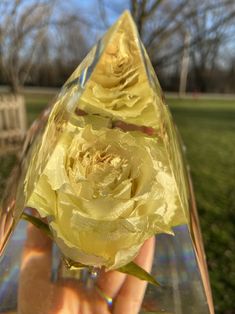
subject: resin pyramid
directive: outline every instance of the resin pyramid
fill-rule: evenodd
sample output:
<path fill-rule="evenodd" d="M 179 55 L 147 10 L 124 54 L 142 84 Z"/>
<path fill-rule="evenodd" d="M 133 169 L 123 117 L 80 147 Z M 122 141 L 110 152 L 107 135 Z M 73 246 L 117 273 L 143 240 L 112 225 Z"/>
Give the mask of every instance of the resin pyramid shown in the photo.
<path fill-rule="evenodd" d="M 160 85 L 143 46 L 139 38 L 136 27 L 129 13 L 125 12 L 90 52 L 64 85 L 51 110 L 46 112 L 31 128 L 25 144 L 21 162 L 8 186 L 7 191 L 3 199 L 0 219 L 0 254 L 3 254 L 4 249 L 14 230 L 26 205 L 32 203 L 37 197 L 41 179 L 62 137 L 73 128 L 83 128 L 90 124 L 95 131 L 102 128 L 123 130 L 130 132 L 145 134 L 146 137 L 155 139 L 163 149 L 175 187 L 177 196 L 177 209 L 172 226 L 174 230 L 175 236 L 161 234 L 157 236 L 157 255 L 155 259 L 156 268 L 153 272 L 167 288 L 154 291 L 147 291 L 145 309 L 159 311 L 163 309 L 171 313 L 213 313 L 213 309 L 207 272 L 203 254 L 198 223 L 195 217 L 195 208 L 191 203 L 192 192 L 189 185 L 188 177 L 182 157 L 179 140 L 169 111 L 164 102 Z M 185 260 L 187 251 L 190 252 L 190 265 Z M 165 264 L 160 261 L 160 255 L 165 256 Z M 155 295 L 156 301 L 150 298 L 151 294 Z M 148 307 L 149 297 L 153 305 Z M 14 236 L 9 245 L 14 242 Z M 10 253 L 7 249 L 6 256 Z"/>
<path fill-rule="evenodd" d="M 183 215 L 188 218 L 188 198 L 184 170 L 174 129 L 169 113 L 163 101 L 160 86 L 139 37 L 134 23 L 129 13 L 125 12 L 91 51 L 66 82 L 54 104 L 47 123 L 45 117 L 39 124 L 36 136 L 32 145 L 30 138 L 26 143 L 30 144 L 30 152 L 26 147 L 27 157 L 23 159 L 18 174 L 20 181 L 15 192 L 11 184 L 11 190 L 12 197 L 7 195 L 4 200 L 2 214 L 6 216 L 2 221 L 5 225 L 3 234 L 1 238 L 1 248 L 6 243 L 7 235 L 17 222 L 35 187 L 60 137 L 65 131 L 69 123 L 76 125 L 92 120 L 99 115 L 104 118 L 100 124 L 108 123 L 118 127 L 123 122 L 129 125 L 129 128 L 136 126 L 148 131 L 150 135 L 158 135 L 162 140 L 166 148 L 177 187 Z M 24 185 L 26 171 L 28 172 L 26 185 Z M 37 126 L 37 121 L 32 127 L 32 132 Z M 18 180 L 13 179 L 14 183 Z"/>

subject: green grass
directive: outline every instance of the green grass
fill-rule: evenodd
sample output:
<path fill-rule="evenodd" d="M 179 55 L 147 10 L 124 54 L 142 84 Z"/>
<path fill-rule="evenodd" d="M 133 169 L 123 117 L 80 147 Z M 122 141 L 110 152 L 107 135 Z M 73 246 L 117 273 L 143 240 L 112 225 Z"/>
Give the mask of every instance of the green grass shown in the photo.
<path fill-rule="evenodd" d="M 187 157 L 190 165 L 196 196 L 197 203 L 208 263 L 216 313 L 235 313 L 234 295 L 235 287 L 235 175 L 235 101 L 229 101 L 175 100 L 168 100 L 176 123 L 187 148 Z"/>
<path fill-rule="evenodd" d="M 235 101 L 189 100 L 169 99 L 168 102 L 185 144 L 187 148 L 187 156 L 191 169 L 204 241 L 205 245 L 216 311 L 216 313 L 230 314 L 235 313 L 234 297 L 235 285 L 235 170 Z M 40 113 L 44 107 L 52 97 L 39 95 L 37 97 L 28 95 L 26 96 L 28 119 L 30 124 Z M 15 160 L 13 156 L 8 156 L 8 158 L 0 158 L 1 165 L 0 172 L 0 192 L 3 187 L 4 181 Z"/>

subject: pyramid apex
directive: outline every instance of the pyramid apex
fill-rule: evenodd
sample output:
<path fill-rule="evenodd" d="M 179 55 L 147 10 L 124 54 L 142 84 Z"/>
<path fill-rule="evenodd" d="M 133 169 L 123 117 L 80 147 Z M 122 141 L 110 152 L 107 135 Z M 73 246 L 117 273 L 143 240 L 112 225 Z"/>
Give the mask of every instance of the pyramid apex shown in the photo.
<path fill-rule="evenodd" d="M 135 22 L 130 11 L 129 10 L 125 10 L 120 16 L 117 21 L 117 22 L 119 25 L 123 25 L 127 26 L 128 25 L 136 30 L 137 30 L 136 27 Z"/>
<path fill-rule="evenodd" d="M 124 10 L 120 17 L 120 19 L 131 19 L 133 22 L 133 18 L 131 12 L 129 10 L 125 10 L 125 12 Z"/>
<path fill-rule="evenodd" d="M 123 121 L 126 123 L 141 126 L 145 126 L 156 129 L 160 128 L 160 118 L 161 112 L 155 103 L 157 98 L 161 103 L 161 95 L 160 88 L 155 92 L 156 87 L 158 84 L 155 77 L 154 78 L 155 82 L 153 86 L 151 75 L 154 76 L 154 72 L 150 65 L 150 61 L 148 59 L 140 39 L 137 28 L 130 12 L 126 10 L 107 32 L 101 40 L 102 53 L 100 54 L 95 66 L 86 84 L 85 90 L 79 100 L 79 108 L 88 114 L 104 116 L 116 121 Z"/>

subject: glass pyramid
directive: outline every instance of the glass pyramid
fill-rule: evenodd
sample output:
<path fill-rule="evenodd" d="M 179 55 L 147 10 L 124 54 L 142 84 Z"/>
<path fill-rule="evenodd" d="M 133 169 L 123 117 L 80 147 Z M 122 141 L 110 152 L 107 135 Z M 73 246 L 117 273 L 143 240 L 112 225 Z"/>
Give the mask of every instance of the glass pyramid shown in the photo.
<path fill-rule="evenodd" d="M 149 285 L 143 292 L 144 296 L 139 305 L 138 309 L 128 309 L 129 313 L 149 313 L 202 314 L 213 313 L 213 305 L 208 275 L 191 181 L 183 160 L 180 141 L 168 108 L 165 103 L 161 88 L 146 52 L 141 42 L 135 25 L 129 12 L 124 12 L 117 22 L 111 27 L 78 67 L 64 85 L 54 102 L 31 127 L 25 142 L 20 162 L 10 177 L 1 205 L 0 222 L 0 313 L 15 313 L 22 310 L 22 306 L 26 309 L 24 313 L 31 313 L 30 295 L 28 295 L 28 301 L 22 300 L 25 292 L 22 292 L 22 274 L 24 267 L 25 250 L 28 246 L 29 237 L 30 233 L 28 223 L 20 221 L 20 217 L 34 195 L 47 166 L 58 144 L 68 129 L 75 127 L 81 128 L 91 124 L 97 131 L 101 128 L 118 129 L 128 132 L 142 133 L 151 138 L 156 138 L 162 146 L 167 159 L 171 175 L 174 180 L 177 192 L 178 212 L 174 220 L 173 230 L 174 234 L 160 233 L 156 235 L 153 263 L 151 273 L 160 283 L 160 287 Z M 56 279 L 58 272 L 58 251 L 53 247 L 50 259 L 51 284 L 60 286 L 61 282 Z M 34 297 L 35 291 L 41 288 L 39 280 L 35 280 L 32 285 L 29 280 L 26 291 Z M 43 301 L 32 313 L 50 313 L 47 302 Z M 35 260 L 40 259 L 40 250 L 27 253 Z M 130 296 L 130 305 L 135 297 L 134 286 Z M 47 296 L 51 305 L 55 300 Z M 66 313 L 76 313 L 70 308 Z M 114 307 L 109 307 L 109 312 L 112 313 Z M 83 280 L 79 279 L 80 284 L 84 284 Z M 100 307 L 100 313 L 105 313 Z"/>

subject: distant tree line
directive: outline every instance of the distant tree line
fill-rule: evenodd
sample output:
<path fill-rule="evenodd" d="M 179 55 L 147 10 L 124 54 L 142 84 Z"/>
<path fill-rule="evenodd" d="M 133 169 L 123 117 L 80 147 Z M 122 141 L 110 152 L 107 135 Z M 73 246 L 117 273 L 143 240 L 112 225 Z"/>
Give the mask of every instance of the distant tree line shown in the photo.
<path fill-rule="evenodd" d="M 158 76 L 164 89 L 171 91 L 211 92 L 230 93 L 235 93 L 235 45 L 233 44 L 235 35 L 235 0 L 139 0 L 119 1 L 91 0 L 89 10 L 79 6 L 75 9 L 60 0 L 1 0 L 0 5 L 0 84 L 8 84 L 14 92 L 19 92 L 23 85 L 60 87 L 87 53 L 89 49 L 110 25 L 113 17 L 117 17 L 125 9 L 129 8 L 135 20 L 141 37 L 146 47 Z"/>

